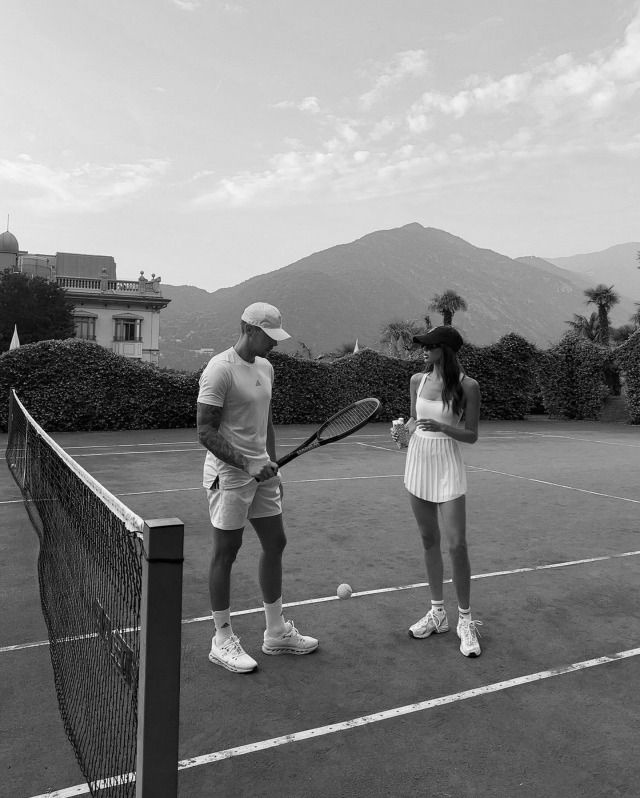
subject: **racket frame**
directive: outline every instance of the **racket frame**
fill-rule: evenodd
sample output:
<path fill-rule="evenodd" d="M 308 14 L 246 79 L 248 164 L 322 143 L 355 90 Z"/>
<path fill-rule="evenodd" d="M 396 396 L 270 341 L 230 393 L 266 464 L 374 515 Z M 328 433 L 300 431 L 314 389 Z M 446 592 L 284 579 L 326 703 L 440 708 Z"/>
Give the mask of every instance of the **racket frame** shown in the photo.
<path fill-rule="evenodd" d="M 354 402 L 335 413 L 321 425 L 312 435 L 296 448 L 275 461 L 279 468 L 301 455 L 307 452 L 327 444 L 338 441 L 354 433 L 369 423 L 380 410 L 381 406 L 380 400 L 374 397 L 370 397 Z M 363 420 L 347 430 L 324 440 L 321 439 L 322 431 L 337 418 L 353 407 L 365 402 L 373 402 L 377 403 L 370 414 Z"/>

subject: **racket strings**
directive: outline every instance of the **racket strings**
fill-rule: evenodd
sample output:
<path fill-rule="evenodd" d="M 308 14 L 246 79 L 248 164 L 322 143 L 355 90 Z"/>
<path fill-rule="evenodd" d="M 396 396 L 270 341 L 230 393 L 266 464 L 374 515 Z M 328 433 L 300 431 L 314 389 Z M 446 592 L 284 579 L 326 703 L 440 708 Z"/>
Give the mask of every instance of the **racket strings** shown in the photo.
<path fill-rule="evenodd" d="M 379 408 L 379 402 L 374 399 L 366 399 L 360 401 L 341 411 L 325 423 L 317 435 L 320 440 L 328 440 L 339 436 L 343 436 L 353 430 L 366 423 Z"/>

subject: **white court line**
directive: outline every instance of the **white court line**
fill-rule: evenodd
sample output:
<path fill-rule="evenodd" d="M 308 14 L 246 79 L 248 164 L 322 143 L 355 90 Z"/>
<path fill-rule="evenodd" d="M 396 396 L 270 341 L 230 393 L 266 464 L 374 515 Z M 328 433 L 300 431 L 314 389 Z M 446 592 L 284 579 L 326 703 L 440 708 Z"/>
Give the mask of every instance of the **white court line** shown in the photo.
<path fill-rule="evenodd" d="M 595 443 L 607 445 L 636 448 L 640 448 L 640 443 L 629 443 L 618 441 L 611 441 L 595 439 L 588 439 L 571 436 L 559 435 L 547 433 L 522 432 L 523 435 L 539 437 L 552 438 L 577 441 L 580 442 Z"/>
<path fill-rule="evenodd" d="M 640 550 L 632 551 L 562 562 L 533 566 L 527 566 L 514 569 L 472 575 L 470 579 L 475 580 L 543 571 L 579 565 L 583 565 L 636 556 L 640 555 Z M 427 587 L 429 582 L 419 582 L 405 585 L 374 589 L 366 591 L 354 592 L 350 598 L 354 599 L 359 597 L 379 595 L 386 593 L 403 591 Z M 331 602 L 340 600 L 336 595 L 303 600 L 283 604 L 283 608 L 287 608 Z M 50 645 L 48 640 L 26 643 L 0 647 L 0 654 L 31 648 L 41 647 Z M 232 611 L 231 617 L 264 613 L 264 607 L 256 607 L 244 610 Z M 211 621 L 211 614 L 181 620 L 182 625 Z M 451 584 L 452 580 L 448 579 L 442 584 Z M 125 631 L 134 631 L 129 628 Z"/>
<path fill-rule="evenodd" d="M 609 498 L 627 502 L 640 504 L 640 500 L 603 493 L 562 484 L 514 474 L 473 466 L 469 466 L 471 470 L 494 474 L 536 483 L 549 486 L 557 487 L 573 491 L 592 495 L 605 498 Z"/>
<path fill-rule="evenodd" d="M 256 753 L 282 746 L 377 723 L 487 695 L 520 686 L 639 656 L 640 648 L 635 648 L 538 672 L 427 700 L 385 710 L 336 723 L 304 730 L 182 760 L 178 761 L 178 771 L 210 764 L 235 757 Z M 72 787 L 31 797 L 34 798 L 69 798 L 89 793 L 87 785 L 77 785 Z M 128 781 L 132 780 L 133 774 L 127 774 L 122 777 Z"/>
<path fill-rule="evenodd" d="M 136 450 L 118 451 L 95 451 L 79 453 L 74 454 L 74 459 L 96 457 L 106 457 L 111 456 L 115 457 L 133 455 L 168 454 L 192 452 L 201 453 L 204 459 L 205 450 L 202 446 L 192 443 L 191 448 L 181 449 L 149 449 L 145 451 Z M 332 444 L 332 446 L 337 446 L 352 445 L 358 441 L 343 441 Z M 66 447 L 65 452 L 74 449 L 108 448 L 106 447 Z M 280 442 L 276 444 L 280 448 L 290 448 L 289 444 Z M 169 444 L 136 444 L 137 447 L 148 445 L 171 445 Z M 288 439 L 293 443 L 297 440 L 307 440 L 303 438 L 298 439 L 297 438 Z M 358 436 L 374 438 L 385 437 L 380 435 L 373 436 Z M 123 445 L 118 446 L 132 446 L 135 444 Z M 183 445 L 189 445 L 189 441 Z"/>

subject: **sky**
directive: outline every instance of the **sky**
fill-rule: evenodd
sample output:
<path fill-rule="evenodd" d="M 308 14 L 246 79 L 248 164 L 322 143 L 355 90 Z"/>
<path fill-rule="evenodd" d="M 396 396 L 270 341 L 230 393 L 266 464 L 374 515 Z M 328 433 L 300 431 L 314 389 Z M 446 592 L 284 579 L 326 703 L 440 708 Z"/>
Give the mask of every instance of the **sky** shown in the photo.
<path fill-rule="evenodd" d="M 419 222 L 509 256 L 558 257 L 596 251 L 640 238 L 640 0 L 286 0 L 3 0 L 0 100 L 0 218 L 29 253 L 79 252 L 114 256 L 120 279 L 136 279 L 140 271 L 161 276 L 164 283 L 197 286 L 211 292 L 282 267 L 308 255 L 379 230 Z"/>

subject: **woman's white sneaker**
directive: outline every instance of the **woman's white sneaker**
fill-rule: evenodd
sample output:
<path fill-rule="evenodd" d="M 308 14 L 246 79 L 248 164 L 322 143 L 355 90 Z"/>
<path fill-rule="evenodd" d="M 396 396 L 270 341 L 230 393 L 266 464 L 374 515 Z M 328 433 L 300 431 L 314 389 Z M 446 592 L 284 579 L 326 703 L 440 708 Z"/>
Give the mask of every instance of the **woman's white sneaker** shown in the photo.
<path fill-rule="evenodd" d="M 482 653 L 478 639 L 479 631 L 477 627 L 482 625 L 482 621 L 472 620 L 471 618 L 467 619 L 460 617 L 457 626 L 457 634 L 460 639 L 460 650 L 463 655 L 469 657 L 478 657 Z"/>
<path fill-rule="evenodd" d="M 235 635 L 231 635 L 228 639 L 219 645 L 216 644 L 215 637 L 212 640 L 212 645 L 209 654 L 209 660 L 213 663 L 218 664 L 230 671 L 234 672 L 243 673 L 251 672 L 257 668 L 258 663 L 245 652 L 240 643 L 239 638 Z"/>
<path fill-rule="evenodd" d="M 422 639 L 427 637 L 434 633 L 442 633 L 450 631 L 446 612 L 439 612 L 432 609 L 429 612 L 409 628 L 409 636 L 418 639 Z"/>

